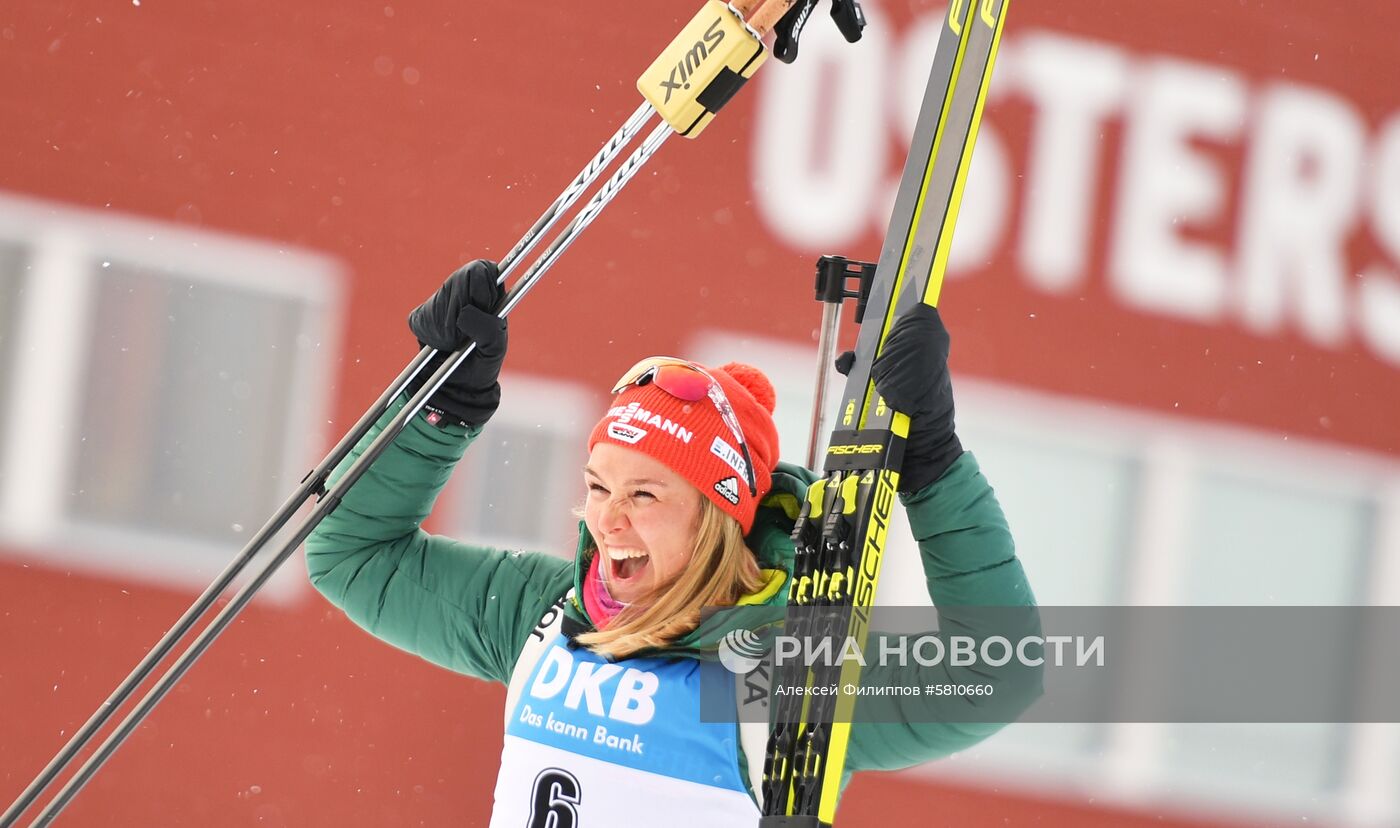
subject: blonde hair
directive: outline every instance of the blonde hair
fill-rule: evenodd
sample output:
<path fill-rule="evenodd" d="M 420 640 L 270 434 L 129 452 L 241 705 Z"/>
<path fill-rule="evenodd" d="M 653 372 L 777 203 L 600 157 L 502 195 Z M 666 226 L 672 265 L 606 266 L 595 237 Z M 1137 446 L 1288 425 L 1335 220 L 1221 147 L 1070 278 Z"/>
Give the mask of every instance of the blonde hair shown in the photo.
<path fill-rule="evenodd" d="M 739 523 L 716 506 L 708 498 L 702 497 L 692 557 L 688 565 L 672 583 L 659 585 L 645 596 L 624 608 L 609 624 L 607 629 L 579 635 L 575 640 L 595 653 L 614 659 L 625 658 L 643 650 L 663 647 L 694 629 L 699 624 L 704 607 L 731 606 L 741 597 L 758 591 L 764 580 L 754 554 L 747 546 Z M 598 554 L 595 546 L 588 554 Z"/>

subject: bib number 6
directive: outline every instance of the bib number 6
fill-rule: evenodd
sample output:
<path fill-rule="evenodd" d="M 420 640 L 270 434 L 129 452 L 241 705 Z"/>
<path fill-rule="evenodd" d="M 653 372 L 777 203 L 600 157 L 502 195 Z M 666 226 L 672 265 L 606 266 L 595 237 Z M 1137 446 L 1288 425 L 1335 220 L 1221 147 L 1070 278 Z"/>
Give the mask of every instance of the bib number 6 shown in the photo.
<path fill-rule="evenodd" d="M 581 802 L 581 790 L 577 779 L 569 772 L 556 768 L 547 768 L 538 775 L 533 787 L 530 817 L 526 828 L 576 828 L 578 821 L 577 805 Z"/>

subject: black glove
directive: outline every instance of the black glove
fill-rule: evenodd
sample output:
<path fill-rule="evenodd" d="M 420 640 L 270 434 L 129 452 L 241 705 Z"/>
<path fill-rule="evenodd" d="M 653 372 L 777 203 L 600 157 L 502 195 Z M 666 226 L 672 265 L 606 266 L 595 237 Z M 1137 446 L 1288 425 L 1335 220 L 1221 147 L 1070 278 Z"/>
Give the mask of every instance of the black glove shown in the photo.
<path fill-rule="evenodd" d="M 890 407 L 909 416 L 910 423 L 898 490 L 908 493 L 919 491 L 942 476 L 963 451 L 954 429 L 954 405 L 948 364 L 950 337 L 935 307 L 921 303 L 898 320 L 887 337 L 884 348 L 872 366 L 872 377 L 877 391 Z M 844 374 L 849 371 L 855 354 L 848 352 L 837 357 L 837 370 Z"/>
<path fill-rule="evenodd" d="M 421 387 L 453 352 L 465 346 L 468 341 L 476 342 L 476 348 L 428 401 L 428 408 L 450 416 L 463 425 L 482 426 L 493 415 L 500 402 L 499 374 L 505 357 L 508 339 L 506 319 L 496 315 L 504 301 L 505 289 L 498 283 L 499 271 L 495 262 L 475 259 L 449 276 L 434 295 L 410 313 L 407 323 L 421 346 L 431 346 L 440 352 L 418 373 L 410 387 L 411 393 Z"/>

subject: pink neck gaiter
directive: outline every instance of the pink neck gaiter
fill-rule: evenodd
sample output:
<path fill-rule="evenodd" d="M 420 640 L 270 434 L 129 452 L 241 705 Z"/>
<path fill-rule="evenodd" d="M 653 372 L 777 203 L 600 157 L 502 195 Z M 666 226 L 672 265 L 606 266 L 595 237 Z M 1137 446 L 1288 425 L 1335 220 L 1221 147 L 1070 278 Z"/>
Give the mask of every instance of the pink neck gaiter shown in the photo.
<path fill-rule="evenodd" d="M 583 586 L 583 599 L 585 608 L 599 631 L 605 629 L 611 621 L 625 606 L 610 595 L 600 573 L 598 555 L 595 551 L 590 562 Z"/>

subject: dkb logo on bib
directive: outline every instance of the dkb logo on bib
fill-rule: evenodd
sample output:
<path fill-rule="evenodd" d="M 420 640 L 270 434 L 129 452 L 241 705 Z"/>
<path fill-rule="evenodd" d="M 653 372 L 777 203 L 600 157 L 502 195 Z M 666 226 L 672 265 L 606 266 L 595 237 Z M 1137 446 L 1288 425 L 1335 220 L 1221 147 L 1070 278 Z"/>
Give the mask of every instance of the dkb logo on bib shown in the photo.
<path fill-rule="evenodd" d="M 656 711 L 654 697 L 659 685 L 658 677 L 650 672 L 616 664 L 576 660 L 570 651 L 556 646 L 546 653 L 528 692 L 531 697 L 542 700 L 551 699 L 564 692 L 563 706 L 577 711 L 582 703 L 589 713 L 633 725 L 644 725 L 651 721 Z M 616 687 L 608 691 L 604 687 L 617 678 Z M 612 698 L 605 705 L 605 692 L 610 692 Z"/>

